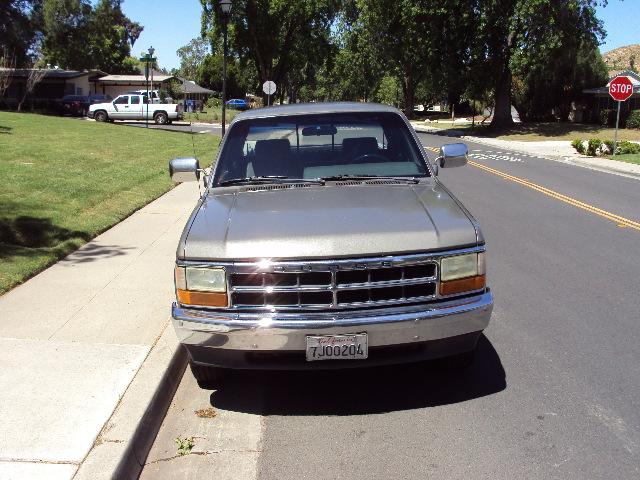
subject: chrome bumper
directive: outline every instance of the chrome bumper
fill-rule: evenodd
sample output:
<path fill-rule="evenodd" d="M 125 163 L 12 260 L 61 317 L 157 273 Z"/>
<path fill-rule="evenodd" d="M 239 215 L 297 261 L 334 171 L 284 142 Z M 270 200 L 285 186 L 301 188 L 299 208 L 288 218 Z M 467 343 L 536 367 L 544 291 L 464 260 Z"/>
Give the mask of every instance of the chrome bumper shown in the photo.
<path fill-rule="evenodd" d="M 173 322 L 179 341 L 189 347 L 203 347 L 252 352 L 304 351 L 306 335 L 328 335 L 367 332 L 369 347 L 380 347 L 431 341 L 482 331 L 488 325 L 493 305 L 493 294 L 488 289 L 486 293 L 468 298 L 435 304 L 397 307 L 362 311 L 342 311 L 303 313 L 256 313 L 211 311 L 182 308 L 174 303 L 172 309 Z"/>

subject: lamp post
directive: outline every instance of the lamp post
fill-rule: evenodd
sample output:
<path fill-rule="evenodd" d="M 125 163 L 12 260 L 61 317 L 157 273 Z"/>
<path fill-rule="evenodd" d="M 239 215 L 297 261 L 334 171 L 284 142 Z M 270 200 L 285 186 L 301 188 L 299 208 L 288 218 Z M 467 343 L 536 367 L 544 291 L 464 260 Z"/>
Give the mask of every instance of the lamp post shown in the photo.
<path fill-rule="evenodd" d="M 155 50 L 152 46 L 148 49 L 148 53 L 143 55 L 139 60 L 145 63 L 145 75 L 147 96 L 146 113 L 146 128 L 148 128 L 148 115 L 149 111 L 148 107 L 150 94 L 149 91 L 149 64 L 156 60 L 153 56 Z M 153 83 L 153 70 L 151 73 L 151 83 Z"/>
<path fill-rule="evenodd" d="M 231 12 L 232 4 L 232 0 L 220 0 L 220 5 L 223 28 L 223 74 L 222 97 L 222 122 L 221 129 L 223 138 L 225 133 L 226 113 L 226 87 L 227 67 L 226 63 L 227 55 L 227 33 L 229 16 Z"/>

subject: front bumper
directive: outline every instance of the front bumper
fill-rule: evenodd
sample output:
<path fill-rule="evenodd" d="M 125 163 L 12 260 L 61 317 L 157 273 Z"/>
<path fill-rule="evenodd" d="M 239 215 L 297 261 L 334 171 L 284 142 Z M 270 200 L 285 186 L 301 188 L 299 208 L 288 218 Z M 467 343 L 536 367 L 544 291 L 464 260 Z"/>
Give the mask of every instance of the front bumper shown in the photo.
<path fill-rule="evenodd" d="M 87 117 L 91 119 L 93 119 L 95 114 L 95 112 L 93 111 L 88 111 L 87 113 Z"/>
<path fill-rule="evenodd" d="M 348 366 L 363 366 L 382 363 L 393 363 L 439 357 L 460 353 L 474 348 L 478 333 L 488 326 L 493 305 L 493 294 L 488 290 L 481 295 L 434 304 L 396 307 L 376 310 L 302 313 L 269 313 L 221 311 L 212 311 L 184 308 L 174 304 L 172 308 L 173 323 L 180 342 L 185 345 L 193 361 L 203 364 L 235 368 L 285 368 L 305 365 L 321 368 L 331 368 L 338 363 Z M 305 363 L 306 336 L 362 333 L 367 332 L 370 351 L 370 359 L 360 361 L 318 362 Z M 394 346 L 399 352 L 408 346 L 427 346 L 437 344 L 437 348 L 425 348 L 420 356 L 413 355 L 407 360 L 402 360 L 403 355 L 384 355 L 386 361 L 376 361 L 373 352 Z M 275 363 L 268 361 L 270 354 L 283 360 Z M 459 340 L 473 337 L 469 342 Z"/>

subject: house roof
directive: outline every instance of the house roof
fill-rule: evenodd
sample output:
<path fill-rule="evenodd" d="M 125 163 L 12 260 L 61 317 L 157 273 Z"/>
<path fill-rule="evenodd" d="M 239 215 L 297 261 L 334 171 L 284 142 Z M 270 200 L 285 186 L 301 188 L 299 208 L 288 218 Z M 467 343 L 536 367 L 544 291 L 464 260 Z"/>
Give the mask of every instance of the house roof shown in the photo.
<path fill-rule="evenodd" d="M 190 80 L 183 80 L 181 88 L 182 91 L 187 94 L 213 94 L 216 93 L 212 90 L 202 87 L 194 82 Z"/>
<path fill-rule="evenodd" d="M 113 84 L 124 83 L 124 84 L 137 82 L 146 83 L 146 79 L 144 75 L 108 75 L 98 79 L 102 83 L 109 83 Z M 155 83 L 156 82 L 163 82 L 176 77 L 169 75 L 154 75 L 153 79 Z"/>
<path fill-rule="evenodd" d="M 640 94 L 640 75 L 630 70 L 625 70 L 623 71 L 618 71 L 615 75 L 611 76 L 606 86 L 602 87 L 592 88 L 583 90 L 583 93 L 602 95 L 608 95 L 610 82 L 616 78 L 620 76 L 625 76 L 629 77 L 633 85 L 633 95 Z"/>
<path fill-rule="evenodd" d="M 86 75 L 99 75 L 106 76 L 107 74 L 99 70 L 79 71 L 74 70 L 52 69 L 43 69 L 45 72 L 44 78 L 60 78 L 64 79 L 69 78 L 75 78 Z M 11 76 L 16 77 L 27 77 L 29 73 L 37 69 L 16 69 L 11 72 Z M 11 71 L 11 69 L 4 68 L 0 68 L 0 71 Z"/>

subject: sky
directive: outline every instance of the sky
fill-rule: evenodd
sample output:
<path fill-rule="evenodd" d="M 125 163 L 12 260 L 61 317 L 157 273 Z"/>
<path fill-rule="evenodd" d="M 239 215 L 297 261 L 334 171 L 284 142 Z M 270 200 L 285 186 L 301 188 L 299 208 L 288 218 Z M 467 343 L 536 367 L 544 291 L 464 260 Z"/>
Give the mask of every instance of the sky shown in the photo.
<path fill-rule="evenodd" d="M 142 52 L 147 52 L 148 47 L 153 46 L 160 66 L 169 69 L 179 67 L 179 61 L 176 53 L 177 49 L 189 43 L 189 41 L 200 36 L 201 16 L 201 5 L 199 0 L 124 0 L 122 8 L 126 16 L 144 26 L 144 30 L 134 45 L 131 53 L 138 58 Z"/>
<path fill-rule="evenodd" d="M 152 2 L 145 0 L 125 0 L 122 5 L 124 11 L 127 16 L 143 25 L 144 29 L 134 46 L 132 54 L 137 57 L 150 46 L 154 46 L 160 66 L 170 69 L 180 66 L 176 50 L 200 35 L 200 26 L 201 6 L 199 0 L 156 0 Z M 635 25 L 640 18 L 640 0 L 609 0 L 607 7 L 597 7 L 597 15 L 604 23 L 607 34 L 600 51 L 605 52 L 624 45 L 640 43 L 640 34 Z"/>

